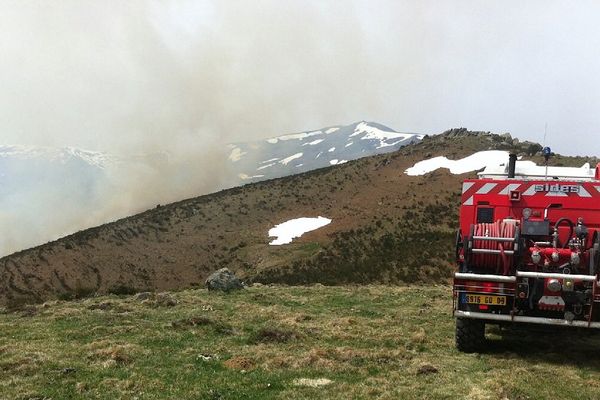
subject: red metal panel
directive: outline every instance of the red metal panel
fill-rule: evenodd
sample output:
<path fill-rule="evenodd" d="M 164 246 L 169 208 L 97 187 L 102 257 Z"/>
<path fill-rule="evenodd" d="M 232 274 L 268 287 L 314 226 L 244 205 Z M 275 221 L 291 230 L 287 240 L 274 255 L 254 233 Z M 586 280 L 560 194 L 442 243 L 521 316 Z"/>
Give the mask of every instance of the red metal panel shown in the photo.
<path fill-rule="evenodd" d="M 478 204 L 483 203 L 495 209 L 495 219 L 514 218 L 521 219 L 523 209 L 529 208 L 543 215 L 545 209 L 551 204 L 561 204 L 561 209 L 549 209 L 548 217 L 552 223 L 562 217 L 566 217 L 574 221 L 579 217 L 583 218 L 587 226 L 592 229 L 600 229 L 600 182 L 560 181 L 556 180 L 546 181 L 541 180 L 533 181 L 478 179 L 464 180 L 461 199 L 460 224 L 463 233 L 468 233 L 471 224 L 475 222 L 475 211 Z M 510 202 L 510 190 L 517 190 L 521 192 L 521 200 Z"/>

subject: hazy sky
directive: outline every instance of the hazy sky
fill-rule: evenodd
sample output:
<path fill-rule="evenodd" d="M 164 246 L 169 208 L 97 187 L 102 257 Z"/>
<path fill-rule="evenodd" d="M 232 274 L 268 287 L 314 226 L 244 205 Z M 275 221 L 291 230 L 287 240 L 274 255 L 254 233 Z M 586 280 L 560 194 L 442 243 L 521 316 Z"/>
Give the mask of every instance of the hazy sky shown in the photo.
<path fill-rule="evenodd" d="M 197 141 L 217 142 L 263 137 L 362 120 L 378 121 L 402 132 L 437 133 L 454 126 L 508 133 L 523 139 L 543 141 L 544 124 L 548 124 L 548 142 L 557 152 L 600 156 L 600 1 L 397 1 L 306 0 L 238 1 L 94 1 L 72 0 L 51 1 L 0 0 L 0 143 L 67 145 L 118 152 L 176 149 Z"/>

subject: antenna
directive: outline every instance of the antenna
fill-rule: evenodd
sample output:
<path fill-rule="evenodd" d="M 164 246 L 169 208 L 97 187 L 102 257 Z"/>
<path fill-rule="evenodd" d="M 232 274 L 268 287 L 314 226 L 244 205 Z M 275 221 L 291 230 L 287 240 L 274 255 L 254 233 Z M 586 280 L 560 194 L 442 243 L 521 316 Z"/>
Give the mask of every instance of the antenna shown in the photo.
<path fill-rule="evenodd" d="M 544 157 L 545 161 L 545 180 L 548 180 L 548 162 L 550 157 L 552 153 L 550 147 L 546 147 L 547 126 L 547 121 L 545 124 L 544 133 L 543 146 L 542 153 Z"/>
<path fill-rule="evenodd" d="M 544 134 L 543 141 L 543 147 L 545 147 L 546 143 L 547 130 L 547 126 L 548 126 L 547 122 L 545 122 Z"/>

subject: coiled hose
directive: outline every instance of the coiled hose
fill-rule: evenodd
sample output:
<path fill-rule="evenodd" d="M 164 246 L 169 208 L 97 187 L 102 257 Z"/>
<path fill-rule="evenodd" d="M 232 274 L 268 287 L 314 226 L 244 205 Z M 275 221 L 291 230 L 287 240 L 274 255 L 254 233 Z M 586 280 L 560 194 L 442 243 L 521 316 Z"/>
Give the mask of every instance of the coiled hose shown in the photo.
<path fill-rule="evenodd" d="M 471 263 L 480 267 L 494 270 L 498 272 L 502 271 L 503 275 L 508 275 L 510 268 L 513 263 L 514 255 L 504 253 L 505 250 L 512 250 L 516 232 L 516 224 L 512 223 L 506 223 L 498 220 L 494 223 L 481 223 L 473 225 L 473 236 L 482 236 L 506 238 L 506 242 L 501 241 L 481 240 L 473 240 L 473 249 L 495 250 L 500 251 L 500 254 L 480 253 L 473 253 Z"/>

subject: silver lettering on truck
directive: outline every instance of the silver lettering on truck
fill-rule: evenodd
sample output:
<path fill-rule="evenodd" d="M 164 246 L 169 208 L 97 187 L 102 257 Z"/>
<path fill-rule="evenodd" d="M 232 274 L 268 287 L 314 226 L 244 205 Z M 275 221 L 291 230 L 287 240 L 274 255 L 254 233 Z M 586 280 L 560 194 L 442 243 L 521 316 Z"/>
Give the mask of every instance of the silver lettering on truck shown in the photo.
<path fill-rule="evenodd" d="M 536 192 L 549 192 L 554 193 L 558 192 L 565 193 L 580 193 L 580 185 L 572 185 L 550 184 L 536 184 L 534 187 Z"/>

